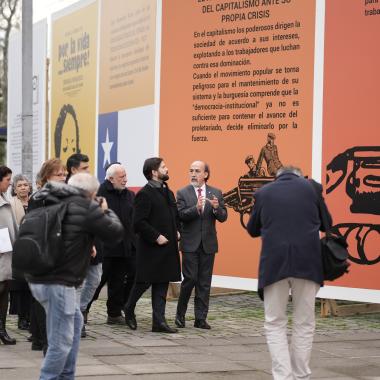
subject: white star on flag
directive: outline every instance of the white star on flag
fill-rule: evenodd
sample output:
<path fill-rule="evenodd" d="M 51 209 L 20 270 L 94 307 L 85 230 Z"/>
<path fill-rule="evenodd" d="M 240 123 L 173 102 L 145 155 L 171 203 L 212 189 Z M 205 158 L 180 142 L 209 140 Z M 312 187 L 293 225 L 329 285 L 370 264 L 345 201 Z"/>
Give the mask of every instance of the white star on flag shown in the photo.
<path fill-rule="evenodd" d="M 111 163 L 111 159 L 110 154 L 112 147 L 114 143 L 109 141 L 109 139 L 108 128 L 106 131 L 106 139 L 104 143 L 101 143 L 102 147 L 104 151 L 104 154 L 103 167 L 105 167 L 107 162 L 110 163 Z"/>

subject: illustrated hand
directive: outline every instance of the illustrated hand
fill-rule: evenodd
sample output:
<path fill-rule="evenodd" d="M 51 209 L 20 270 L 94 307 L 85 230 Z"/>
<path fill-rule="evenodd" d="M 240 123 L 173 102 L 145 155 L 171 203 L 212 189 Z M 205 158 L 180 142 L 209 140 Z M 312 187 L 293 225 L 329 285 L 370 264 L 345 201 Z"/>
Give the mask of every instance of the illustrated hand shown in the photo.
<path fill-rule="evenodd" d="M 165 236 L 161 235 L 160 234 L 156 241 L 158 245 L 164 245 L 168 243 L 169 242 L 167 238 Z"/>

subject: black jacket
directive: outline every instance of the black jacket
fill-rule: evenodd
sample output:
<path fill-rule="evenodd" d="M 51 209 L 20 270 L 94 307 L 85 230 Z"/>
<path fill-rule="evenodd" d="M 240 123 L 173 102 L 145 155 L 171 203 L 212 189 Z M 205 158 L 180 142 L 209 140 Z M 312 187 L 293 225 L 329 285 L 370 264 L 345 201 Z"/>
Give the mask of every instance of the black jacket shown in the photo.
<path fill-rule="evenodd" d="M 83 281 L 86 275 L 90 260 L 90 255 L 95 236 L 107 241 L 118 241 L 122 238 L 123 232 L 122 226 L 117 216 L 110 210 L 103 211 L 95 201 L 91 200 L 80 190 L 74 187 L 64 184 L 52 183 L 48 183 L 39 191 L 32 195 L 29 205 L 30 210 L 34 208 L 56 203 L 64 201 L 68 203 L 67 211 L 62 223 L 63 225 L 62 232 L 64 244 L 63 255 L 56 268 L 48 274 L 41 276 L 35 276 L 27 275 L 28 282 L 37 283 L 43 283 L 60 284 L 68 286 L 79 286 Z"/>
<path fill-rule="evenodd" d="M 98 189 L 98 196 L 102 196 L 106 199 L 109 209 L 113 210 L 120 220 L 124 228 L 123 240 L 117 244 L 110 242 L 105 242 L 103 245 L 103 253 L 104 257 L 129 257 L 133 255 L 135 251 L 136 238 L 133 229 L 133 217 L 134 209 L 133 204 L 135 196 L 133 192 L 127 189 L 119 190 L 115 189 L 109 180 L 105 180 Z"/>
<path fill-rule="evenodd" d="M 259 268 L 258 288 L 260 294 L 265 287 L 286 278 L 292 277 L 310 280 L 319 284 L 323 284 L 323 278 L 319 230 L 324 231 L 326 226 L 322 224 L 319 210 L 319 198 L 310 181 L 289 172 L 284 172 L 276 180 L 257 191 L 254 196 L 255 200 L 252 214 L 247 226 L 248 231 L 252 237 L 262 236 L 262 245 Z M 322 186 L 318 183 L 319 191 L 322 192 Z"/>
<path fill-rule="evenodd" d="M 154 188 L 147 184 L 137 194 L 135 200 L 135 211 L 134 226 L 138 235 L 137 248 L 137 258 L 136 282 L 160 283 L 180 281 L 181 277 L 177 233 L 179 229 L 179 221 L 176 201 L 174 195 L 169 189 Z M 165 245 L 158 245 L 156 241 L 160 234 L 166 237 L 170 241 Z"/>

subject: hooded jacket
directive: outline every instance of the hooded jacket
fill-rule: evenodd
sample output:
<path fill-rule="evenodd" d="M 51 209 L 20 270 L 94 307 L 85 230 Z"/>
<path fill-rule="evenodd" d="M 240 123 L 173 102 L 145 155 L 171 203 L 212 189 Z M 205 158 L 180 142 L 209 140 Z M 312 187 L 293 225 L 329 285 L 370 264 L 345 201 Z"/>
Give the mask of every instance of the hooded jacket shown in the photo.
<path fill-rule="evenodd" d="M 27 275 L 27 281 L 34 283 L 43 283 L 60 284 L 68 286 L 79 286 L 85 278 L 90 261 L 91 255 L 91 250 L 94 243 L 94 238 L 98 236 L 101 240 L 114 242 L 122 240 L 123 234 L 123 227 L 119 219 L 112 210 L 102 210 L 98 203 L 92 200 L 81 190 L 66 184 L 50 182 L 45 185 L 41 190 L 32 195 L 29 205 L 29 210 L 39 207 L 43 207 L 65 201 L 68 205 L 66 214 L 62 222 L 62 233 L 64 244 L 63 254 L 55 269 L 49 273 L 39 276 L 35 276 Z"/>

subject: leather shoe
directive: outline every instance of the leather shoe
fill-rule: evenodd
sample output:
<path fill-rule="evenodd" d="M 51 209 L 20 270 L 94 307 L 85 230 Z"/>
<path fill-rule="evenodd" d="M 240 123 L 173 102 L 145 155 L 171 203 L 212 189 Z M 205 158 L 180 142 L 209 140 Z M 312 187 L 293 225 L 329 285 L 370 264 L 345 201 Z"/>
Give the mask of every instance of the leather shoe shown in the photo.
<path fill-rule="evenodd" d="M 125 314 L 125 324 L 132 330 L 136 330 L 137 328 L 137 321 L 135 315 L 131 315 Z"/>
<path fill-rule="evenodd" d="M 175 318 L 175 325 L 179 328 L 185 328 L 185 317 L 183 316 L 181 316 L 177 314 Z"/>
<path fill-rule="evenodd" d="M 121 315 L 116 317 L 108 316 L 107 319 L 107 324 L 116 325 L 124 325 L 125 323 L 124 319 Z"/>
<path fill-rule="evenodd" d="M 166 322 L 161 322 L 161 323 L 157 325 L 153 325 L 152 330 L 152 332 L 172 333 L 177 333 L 178 331 L 177 329 L 169 327 Z"/>
<path fill-rule="evenodd" d="M 194 327 L 204 329 L 211 329 L 211 327 L 206 321 L 206 320 L 201 319 L 203 320 L 195 320 L 194 325 Z"/>

